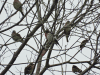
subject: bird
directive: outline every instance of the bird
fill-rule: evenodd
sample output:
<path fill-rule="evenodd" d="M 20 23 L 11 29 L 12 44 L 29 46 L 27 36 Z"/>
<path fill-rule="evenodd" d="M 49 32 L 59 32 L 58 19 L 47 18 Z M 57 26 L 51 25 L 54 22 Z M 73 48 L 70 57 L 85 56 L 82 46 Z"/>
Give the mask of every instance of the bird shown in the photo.
<path fill-rule="evenodd" d="M 47 40 L 47 42 L 46 47 L 47 45 L 46 49 L 53 41 L 54 43 L 55 44 L 56 44 L 60 46 L 62 48 L 58 42 L 56 38 L 57 37 L 54 37 L 53 33 L 50 32 L 49 29 L 46 29 L 45 32 L 45 36 Z"/>
<path fill-rule="evenodd" d="M 54 39 L 54 37 L 52 33 L 50 33 L 49 29 L 46 29 L 45 32 L 45 36 L 47 40 L 48 44 L 51 44 Z"/>
<path fill-rule="evenodd" d="M 82 41 L 80 45 L 80 49 L 82 50 L 82 49 L 88 41 L 87 39 L 86 39 Z"/>
<path fill-rule="evenodd" d="M 68 25 L 70 23 L 70 21 L 68 21 L 65 23 L 65 26 L 67 26 L 64 30 L 64 33 L 66 35 L 66 39 L 68 43 L 68 37 L 69 37 L 71 31 L 71 25 Z M 67 25 L 68 25 L 68 26 Z"/>
<path fill-rule="evenodd" d="M 72 71 L 75 73 L 81 73 L 83 71 L 76 66 L 74 64 L 72 67 Z"/>
<path fill-rule="evenodd" d="M 13 5 L 16 10 L 22 12 L 20 13 L 24 16 L 22 5 L 20 1 L 18 0 L 14 0 Z"/>
<path fill-rule="evenodd" d="M 17 42 L 23 42 L 23 39 L 20 34 L 16 33 L 16 31 L 14 29 L 11 35 L 13 40 Z"/>
<path fill-rule="evenodd" d="M 31 74 L 34 67 L 34 65 L 35 64 L 31 63 L 29 65 L 25 67 L 24 72 L 25 75 L 27 74 Z"/>

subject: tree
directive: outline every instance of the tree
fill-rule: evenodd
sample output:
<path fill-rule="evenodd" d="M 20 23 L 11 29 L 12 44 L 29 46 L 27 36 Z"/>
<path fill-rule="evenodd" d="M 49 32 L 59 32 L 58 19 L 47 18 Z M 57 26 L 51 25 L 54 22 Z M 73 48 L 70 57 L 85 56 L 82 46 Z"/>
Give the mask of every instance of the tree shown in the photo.
<path fill-rule="evenodd" d="M 100 65 L 99 67 L 100 59 L 100 52 L 99 48 L 100 44 L 99 37 L 100 35 L 99 28 L 100 30 L 99 23 L 100 16 L 99 11 L 99 5 L 100 7 L 99 1 L 93 0 L 19 0 L 22 4 L 23 9 L 24 13 L 24 16 L 21 15 L 21 13 L 14 9 L 12 1 L 3 0 L 1 1 L 0 2 L 0 18 L 1 16 L 0 23 L 0 62 L 1 66 L 0 75 L 24 75 L 24 69 L 31 63 L 35 64 L 34 65 L 32 72 L 31 70 L 31 75 L 47 75 L 48 73 L 51 75 L 57 75 L 55 74 L 64 75 L 73 75 L 77 74 L 82 75 L 92 75 L 90 74 L 96 75 L 100 74 L 99 69 L 100 71 Z M 62 48 L 56 45 L 53 40 L 48 46 L 48 41 L 45 37 L 45 31 L 48 27 L 49 30 L 54 36 L 62 47 Z M 11 35 L 13 31 L 14 30 L 21 36 L 23 40 L 22 42 L 18 41 L 14 41 Z M 66 38 L 64 33 L 64 29 L 65 29 L 69 26 L 71 26 L 71 29 L 70 34 L 68 38 L 68 42 L 66 42 Z M 72 72 L 72 66 L 75 65 L 83 72 L 76 73 Z M 88 41 L 81 50 L 80 48 L 81 42 L 86 39 L 88 39 Z M 71 22 L 67 24 L 69 25 L 64 25 L 67 21 Z M 42 55 L 43 51 L 46 54 Z"/>

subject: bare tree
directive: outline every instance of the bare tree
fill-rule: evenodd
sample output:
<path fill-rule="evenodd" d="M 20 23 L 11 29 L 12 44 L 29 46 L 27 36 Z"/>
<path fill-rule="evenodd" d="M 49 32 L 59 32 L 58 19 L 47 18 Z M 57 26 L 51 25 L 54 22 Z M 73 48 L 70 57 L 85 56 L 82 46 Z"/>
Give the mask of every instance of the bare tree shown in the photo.
<path fill-rule="evenodd" d="M 100 73 L 100 43 L 100 37 L 99 39 L 100 33 L 100 25 L 99 27 L 100 15 L 99 11 L 100 5 L 99 0 L 47 0 L 20 0 L 20 4 L 16 4 L 16 1 L 19 1 L 15 0 L 15 4 L 21 6 L 16 7 L 11 0 L 11 2 L 6 0 L 1 0 L 0 3 L 0 55 L 0 75 L 19 75 L 17 74 L 23 75 L 27 74 L 34 75 L 48 75 L 46 74 L 54 75 L 58 75 L 56 74 L 63 75 L 76 75 L 74 74 L 81 75 L 99 75 Z M 50 32 L 48 33 L 46 35 L 46 32 Z"/>

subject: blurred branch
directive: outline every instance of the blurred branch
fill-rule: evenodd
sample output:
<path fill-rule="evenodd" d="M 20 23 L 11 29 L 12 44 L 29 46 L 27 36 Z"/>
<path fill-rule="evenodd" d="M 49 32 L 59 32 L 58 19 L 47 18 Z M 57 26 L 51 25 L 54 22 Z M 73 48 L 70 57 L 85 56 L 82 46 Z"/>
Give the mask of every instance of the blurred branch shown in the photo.
<path fill-rule="evenodd" d="M 50 65 L 48 66 L 51 67 L 58 66 L 64 64 L 77 64 L 82 63 L 86 63 L 90 64 L 90 61 L 83 61 L 73 62 L 67 61 L 65 62 L 56 64 Z"/>
<path fill-rule="evenodd" d="M 54 8 L 55 8 L 56 3 L 57 5 L 58 0 L 54 0 L 50 10 L 48 12 L 44 19 L 43 18 L 42 24 L 42 26 L 44 22 L 47 21 L 47 20 L 52 13 Z M 33 74 L 34 70 L 39 58 L 42 52 L 42 50 L 41 50 L 38 56 L 34 65 L 34 67 L 31 75 Z"/>
<path fill-rule="evenodd" d="M 52 50 L 52 49 L 54 45 L 55 44 L 51 44 L 51 45 L 47 58 L 46 63 L 44 67 L 40 73 L 39 75 L 43 75 L 43 74 L 46 70 L 47 69 L 49 68 L 49 63 L 50 57 Z"/>
<path fill-rule="evenodd" d="M 40 6 L 41 3 L 40 3 L 40 1 L 39 1 L 36 3 L 36 6 L 38 10 L 37 10 L 38 17 L 37 18 L 40 24 L 42 22 L 42 18 L 41 18 L 41 6 Z M 40 71 L 40 68 L 41 68 L 41 59 L 42 59 L 42 56 L 40 56 L 38 61 L 40 61 L 40 62 L 38 62 L 38 64 L 37 64 L 36 75 L 38 75 Z M 41 43 L 42 43 L 42 41 L 40 42 L 40 48 L 42 48 Z M 39 53 L 40 53 L 40 50 Z M 43 26 L 42 26 L 43 27 Z M 42 32 L 41 32 L 42 33 Z M 41 35 L 42 36 L 42 35 Z M 41 50 L 41 49 L 40 49 Z"/>
<path fill-rule="evenodd" d="M 3 71 L 2 70 L 1 75 L 3 75 L 8 71 L 11 66 L 12 65 L 8 65 L 11 64 L 13 64 L 20 53 L 30 38 L 27 38 L 27 37 L 31 37 L 41 25 L 42 24 L 35 26 L 33 30 L 26 38 L 25 40 L 18 49 L 14 54 L 11 60 Z M 32 7 L 32 8 L 31 7 L 29 11 L 31 11 L 31 10 L 34 6 L 38 1 L 39 0 L 37 0 Z M 27 12 L 26 14 L 28 14 Z M 23 17 L 23 19 L 24 19 L 24 18 Z M 4 31 L 5 31 L 5 30 L 4 29 Z"/>
<path fill-rule="evenodd" d="M 26 16 L 32 9 L 36 4 L 38 1 L 39 0 L 37 0 L 29 10 L 21 19 L 21 20 L 14 25 L 13 25 L 10 27 L 1 31 L 0 32 L 0 33 L 8 30 L 18 25 Z M 15 13 L 10 16 L 1 23 L 0 24 L 1 26 L 4 22 L 5 24 L 5 20 L 6 21 L 11 17 L 19 11 L 16 11 Z M 24 2 L 25 2 L 25 1 L 24 0 Z"/>
<path fill-rule="evenodd" d="M 5 1 L 2 6 L 0 11 L 0 15 L 2 11 L 7 1 L 8 0 L 5 0 Z"/>

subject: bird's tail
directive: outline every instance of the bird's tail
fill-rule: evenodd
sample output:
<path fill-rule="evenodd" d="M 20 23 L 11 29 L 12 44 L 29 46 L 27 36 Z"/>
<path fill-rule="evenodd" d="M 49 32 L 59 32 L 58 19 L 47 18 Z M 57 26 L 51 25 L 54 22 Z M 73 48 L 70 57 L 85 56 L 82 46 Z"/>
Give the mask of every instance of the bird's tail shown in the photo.
<path fill-rule="evenodd" d="M 62 48 L 59 43 L 57 39 L 54 37 L 54 43 L 58 45 L 59 45 L 60 48 L 62 49 Z"/>
<path fill-rule="evenodd" d="M 66 40 L 68 43 L 68 35 L 66 35 Z"/>
<path fill-rule="evenodd" d="M 24 15 L 23 11 L 22 10 L 21 13 L 23 17 Z"/>
<path fill-rule="evenodd" d="M 57 46 L 58 44 L 61 49 L 62 49 L 61 45 L 58 43 Z"/>

